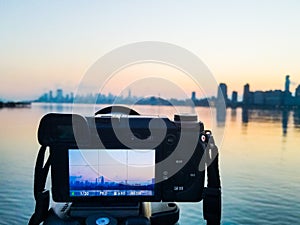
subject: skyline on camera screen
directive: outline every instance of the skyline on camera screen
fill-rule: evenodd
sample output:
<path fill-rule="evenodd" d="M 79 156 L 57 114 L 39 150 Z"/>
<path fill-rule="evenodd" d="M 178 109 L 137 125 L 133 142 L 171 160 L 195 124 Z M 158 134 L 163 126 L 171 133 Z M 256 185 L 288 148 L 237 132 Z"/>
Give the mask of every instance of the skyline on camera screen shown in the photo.
<path fill-rule="evenodd" d="M 69 183 L 70 197 L 97 196 L 154 196 L 155 174 L 155 149 L 69 149 L 68 155 L 69 157 Z"/>

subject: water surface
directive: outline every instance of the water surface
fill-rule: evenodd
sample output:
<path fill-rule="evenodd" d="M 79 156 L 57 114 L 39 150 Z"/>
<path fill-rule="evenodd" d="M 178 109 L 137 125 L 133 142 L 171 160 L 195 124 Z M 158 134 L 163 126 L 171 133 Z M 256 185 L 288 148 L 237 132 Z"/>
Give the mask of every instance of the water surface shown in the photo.
<path fill-rule="evenodd" d="M 276 224 L 280 225 L 299 224 L 300 218 L 300 147 L 300 113 L 291 111 L 251 110 L 247 111 L 227 109 L 226 115 L 221 122 L 215 124 L 210 116 L 215 116 L 214 110 L 198 107 L 197 111 L 208 129 L 212 129 L 217 138 L 220 149 L 220 166 L 223 190 L 223 207 L 222 224 Z M 37 153 L 39 146 L 36 135 L 38 125 L 41 117 L 48 112 L 72 112 L 72 105 L 50 105 L 34 104 L 31 108 L 17 109 L 0 108 L 0 120 L 2 127 L 0 131 L 0 195 L 1 201 L 0 212 L 1 224 L 27 224 L 28 220 L 34 209 L 33 192 L 33 170 Z M 180 224 L 205 224 L 202 215 L 202 202 L 200 203 L 180 203 L 181 213 Z M 158 106 L 139 106 L 135 109 L 142 113 L 167 115 L 171 117 L 176 110 L 172 107 Z M 78 105 L 76 110 L 88 115 L 94 109 L 92 106 Z M 224 139 L 222 134 L 226 127 Z"/>

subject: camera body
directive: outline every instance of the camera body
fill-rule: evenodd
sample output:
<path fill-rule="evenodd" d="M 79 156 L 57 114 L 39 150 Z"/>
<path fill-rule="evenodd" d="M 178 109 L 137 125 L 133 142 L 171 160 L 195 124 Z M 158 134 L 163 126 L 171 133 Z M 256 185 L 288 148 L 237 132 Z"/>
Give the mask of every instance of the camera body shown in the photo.
<path fill-rule="evenodd" d="M 52 194 L 53 200 L 57 202 L 78 202 L 83 203 L 100 202 L 104 203 L 119 202 L 197 202 L 202 200 L 202 194 L 204 187 L 205 170 L 199 172 L 199 165 L 205 151 L 203 141 L 199 136 L 204 130 L 204 123 L 197 121 L 196 115 L 175 115 L 173 121 L 166 117 L 150 116 L 105 114 L 94 117 L 86 117 L 76 114 L 61 114 L 51 113 L 44 116 L 40 122 L 38 133 L 38 139 L 41 145 L 50 147 Z"/>

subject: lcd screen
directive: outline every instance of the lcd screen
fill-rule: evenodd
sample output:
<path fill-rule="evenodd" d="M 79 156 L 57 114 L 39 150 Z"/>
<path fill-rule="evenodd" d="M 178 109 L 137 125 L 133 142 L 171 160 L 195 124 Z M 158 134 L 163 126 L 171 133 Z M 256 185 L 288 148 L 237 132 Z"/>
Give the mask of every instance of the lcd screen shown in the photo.
<path fill-rule="evenodd" d="M 155 149 L 68 149 L 69 167 L 69 191 L 70 197 L 101 196 L 113 197 L 116 196 L 154 196 L 155 184 Z"/>

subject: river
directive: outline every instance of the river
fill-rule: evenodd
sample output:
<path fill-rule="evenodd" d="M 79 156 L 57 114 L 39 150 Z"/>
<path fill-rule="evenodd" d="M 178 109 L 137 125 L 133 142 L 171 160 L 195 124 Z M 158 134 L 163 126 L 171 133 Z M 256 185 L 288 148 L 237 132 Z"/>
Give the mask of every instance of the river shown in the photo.
<path fill-rule="evenodd" d="M 220 168 L 222 183 L 222 224 L 255 224 L 285 225 L 300 224 L 300 112 L 294 111 L 253 110 L 245 111 L 241 109 L 227 109 L 223 122 L 214 124 L 213 119 L 215 112 L 208 108 L 196 107 L 199 119 L 203 121 L 207 129 L 212 129 L 220 150 Z M 2 127 L 0 131 L 0 196 L 1 200 L 0 211 L 0 224 L 27 224 L 28 220 L 34 209 L 33 190 L 33 170 L 39 145 L 37 138 L 37 130 L 41 117 L 48 112 L 60 112 L 65 113 L 73 111 L 72 105 L 40 104 L 34 104 L 29 108 L 0 108 L 0 123 Z M 198 203 L 179 203 L 181 212 L 180 225 L 205 224 L 202 215 L 202 202 Z M 155 114 L 166 115 L 171 118 L 177 110 L 170 106 L 136 106 L 136 110 L 144 114 Z M 94 110 L 104 106 L 76 105 L 76 112 L 87 114 Z M 47 186 L 51 186 L 49 180 Z"/>

